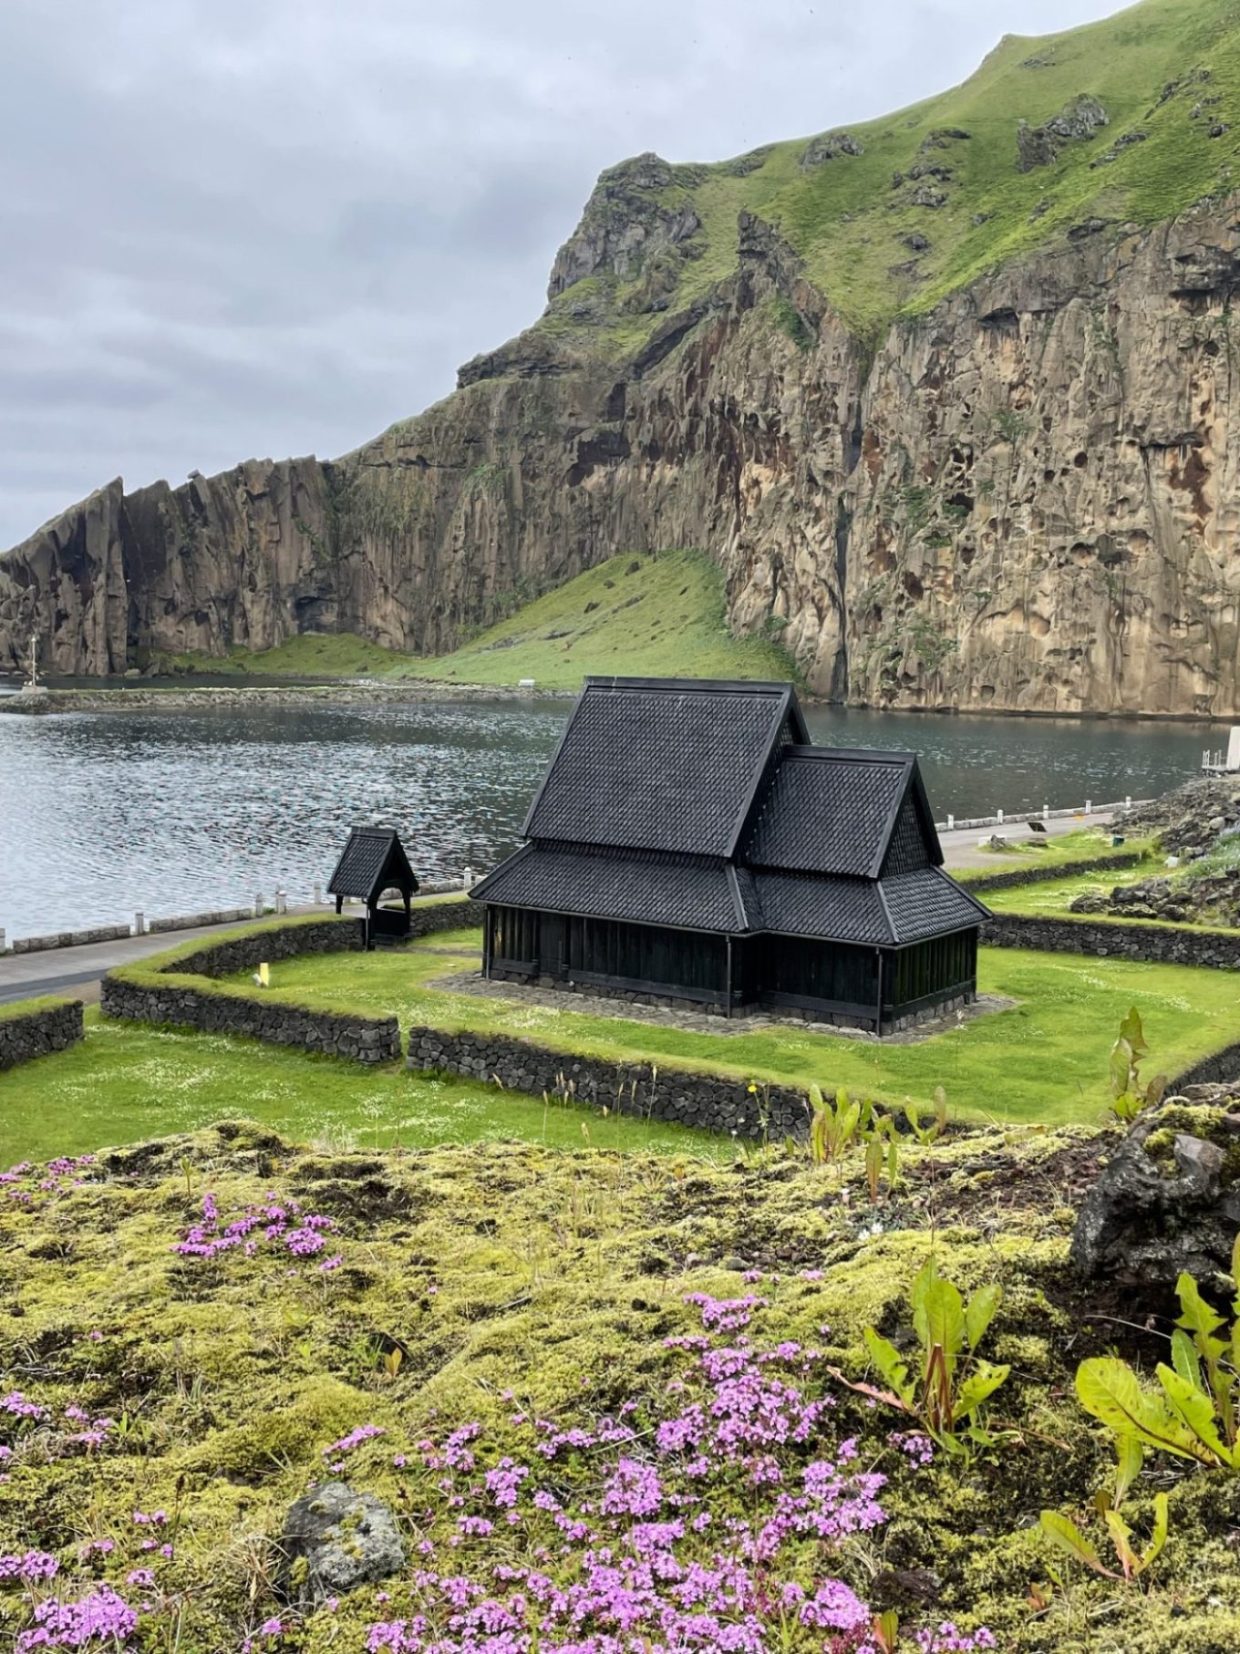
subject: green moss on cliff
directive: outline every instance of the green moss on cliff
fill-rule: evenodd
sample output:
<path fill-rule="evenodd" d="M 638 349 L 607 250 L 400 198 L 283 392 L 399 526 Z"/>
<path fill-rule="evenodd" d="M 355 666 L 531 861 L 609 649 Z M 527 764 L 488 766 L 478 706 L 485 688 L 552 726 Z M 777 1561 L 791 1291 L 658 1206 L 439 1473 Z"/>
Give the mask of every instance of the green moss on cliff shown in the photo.
<path fill-rule="evenodd" d="M 848 128 L 863 154 L 844 153 L 805 167 L 806 139 L 776 143 L 752 171 L 732 163 L 677 169 L 661 200 L 669 210 L 691 205 L 702 225 L 677 263 L 675 289 L 660 294 L 661 311 L 634 315 L 645 274 L 640 268 L 623 281 L 596 276 L 584 305 L 575 285 L 559 296 L 535 331 L 607 357 L 638 349 L 672 311 L 690 306 L 737 266 L 737 216 L 745 210 L 771 223 L 804 261 L 805 273 L 860 334 L 872 335 L 896 315 L 922 313 L 945 296 L 1015 257 L 1062 242 L 1069 231 L 1118 235 L 1122 225 L 1150 225 L 1233 187 L 1240 177 L 1240 127 L 1232 119 L 1240 92 L 1240 20 L 1227 0 L 1146 0 L 1110 19 L 1046 38 L 1007 36 L 963 85 L 894 114 Z M 1049 164 L 1018 169 L 1018 124 L 1038 128 L 1085 95 L 1101 101 L 1109 123 L 1087 138 L 1062 140 Z M 586 223 L 607 208 L 596 200 L 587 210 Z"/>

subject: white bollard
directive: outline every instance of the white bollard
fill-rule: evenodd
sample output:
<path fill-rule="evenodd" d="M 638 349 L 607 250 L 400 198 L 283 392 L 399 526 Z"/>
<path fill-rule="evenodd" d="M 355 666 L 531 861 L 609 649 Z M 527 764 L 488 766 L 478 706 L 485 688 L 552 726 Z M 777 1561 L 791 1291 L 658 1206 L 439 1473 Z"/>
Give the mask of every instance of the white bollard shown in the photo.
<path fill-rule="evenodd" d="M 1085 803 L 1084 812 L 1087 817 L 1092 812 L 1092 801 L 1087 799 Z"/>
<path fill-rule="evenodd" d="M 145 916 L 143 910 L 137 910 L 134 915 L 133 932 L 134 936 L 141 936 L 146 932 Z"/>
<path fill-rule="evenodd" d="M 1004 810 L 998 809 L 996 818 L 999 825 L 1004 825 Z"/>
<path fill-rule="evenodd" d="M 1132 802 L 1131 796 L 1127 795 L 1125 799 L 1125 808 L 1131 808 Z"/>
<path fill-rule="evenodd" d="M 313 901 L 316 906 L 322 904 L 322 892 L 320 883 L 314 884 Z"/>
<path fill-rule="evenodd" d="M 6 953 L 7 949 L 6 932 L 4 928 L 0 928 L 0 954 Z"/>
<path fill-rule="evenodd" d="M 275 908 L 277 915 L 284 915 L 287 911 L 287 896 L 285 891 L 281 889 L 277 889 L 275 896 Z"/>
<path fill-rule="evenodd" d="M 954 814 L 949 813 L 947 817 L 947 828 L 949 831 L 954 830 L 955 822 Z"/>
<path fill-rule="evenodd" d="M 1043 820 L 1049 820 L 1050 813 L 1048 804 L 1044 804 L 1042 812 Z"/>
<path fill-rule="evenodd" d="M 255 893 L 253 904 L 253 913 L 255 918 L 261 917 L 263 909 L 263 899 L 261 893 Z"/>
<path fill-rule="evenodd" d="M 462 889 L 469 892 L 475 882 L 475 876 L 472 868 L 467 866 L 464 870 L 462 882 Z"/>

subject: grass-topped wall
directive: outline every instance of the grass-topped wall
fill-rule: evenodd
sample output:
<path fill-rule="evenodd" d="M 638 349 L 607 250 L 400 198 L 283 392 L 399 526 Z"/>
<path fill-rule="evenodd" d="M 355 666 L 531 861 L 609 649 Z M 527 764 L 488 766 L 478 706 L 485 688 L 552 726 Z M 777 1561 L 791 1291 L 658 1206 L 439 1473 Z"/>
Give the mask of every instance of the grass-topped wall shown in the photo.
<path fill-rule="evenodd" d="M 0 1008 L 0 1070 L 12 1069 L 22 1063 L 65 1049 L 83 1037 L 84 1013 L 82 1001 L 57 997 L 47 997 L 16 1002 Z"/>
<path fill-rule="evenodd" d="M 264 996 L 261 989 L 221 979 L 267 964 L 304 956 L 362 951 L 364 934 L 359 918 L 311 916 L 248 927 L 203 945 L 200 940 L 109 973 L 103 983 L 101 1010 L 105 1016 L 214 1033 L 237 1035 L 370 1064 L 394 1061 L 402 1054 L 399 1021 L 394 1015 L 373 1016 L 290 1004 Z M 463 899 L 418 903 L 411 918 L 414 936 L 460 925 Z"/>

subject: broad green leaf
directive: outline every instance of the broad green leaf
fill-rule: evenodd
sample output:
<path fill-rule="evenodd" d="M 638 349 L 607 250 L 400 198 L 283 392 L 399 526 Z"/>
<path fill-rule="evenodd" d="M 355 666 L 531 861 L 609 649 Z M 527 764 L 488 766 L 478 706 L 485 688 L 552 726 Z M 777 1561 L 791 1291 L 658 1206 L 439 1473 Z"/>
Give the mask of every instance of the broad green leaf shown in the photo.
<path fill-rule="evenodd" d="M 883 1378 L 906 1404 L 911 1404 L 915 1395 L 915 1388 L 910 1378 L 907 1366 L 896 1348 L 872 1328 L 866 1328 L 863 1337 L 872 1360 Z"/>
<path fill-rule="evenodd" d="M 1109 1061 L 1109 1070 L 1112 1093 L 1118 1099 L 1124 1097 L 1130 1089 L 1132 1070 L 1132 1051 L 1126 1040 L 1119 1039 L 1112 1048 Z"/>
<path fill-rule="evenodd" d="M 1142 1557 L 1142 1570 L 1148 1569 L 1155 1562 L 1165 1546 L 1168 1533 L 1168 1495 L 1164 1492 L 1158 1492 L 1154 1499 L 1154 1527 L 1150 1545 Z"/>
<path fill-rule="evenodd" d="M 1142 1022 L 1137 1009 L 1133 1006 L 1120 1026 L 1120 1038 L 1127 1042 L 1135 1055 L 1140 1056 L 1149 1050 L 1144 1038 Z"/>
<path fill-rule="evenodd" d="M 1132 1579 L 1140 1572 L 1140 1560 L 1131 1543 L 1131 1531 L 1122 1517 L 1114 1510 L 1109 1510 L 1104 1513 L 1104 1519 L 1116 1551 L 1125 1579 Z"/>
<path fill-rule="evenodd" d="M 956 1400 L 955 1412 L 958 1417 L 968 1416 L 984 1403 L 1006 1380 L 1010 1372 L 1010 1367 L 1006 1365 L 993 1366 L 989 1363 L 979 1362 L 977 1368 L 961 1383 Z"/>
<path fill-rule="evenodd" d="M 808 1087 L 808 1094 L 809 1102 L 815 1111 L 821 1111 L 824 1103 L 823 1094 L 820 1087 L 815 1083 L 810 1083 Z"/>
<path fill-rule="evenodd" d="M 1096 1550 L 1072 1520 L 1055 1510 L 1042 1510 L 1040 1518 L 1040 1524 L 1044 1532 L 1058 1547 L 1100 1574 L 1108 1573 Z"/>
<path fill-rule="evenodd" d="M 1160 1074 L 1151 1081 L 1145 1089 L 1144 1101 L 1147 1106 L 1154 1106 L 1161 1102 L 1169 1086 L 1169 1077 L 1165 1074 Z"/>
<path fill-rule="evenodd" d="M 1214 1398 L 1161 1362 L 1155 1372 L 1172 1411 L 1196 1440 L 1217 1463 L 1231 1463 L 1231 1454 L 1219 1436 L 1216 1426 Z M 1203 1453 L 1186 1448 L 1180 1449 L 1168 1443 L 1169 1450 L 1201 1459 Z"/>
<path fill-rule="evenodd" d="M 954 1370 L 955 1362 L 964 1343 L 965 1331 L 964 1309 L 961 1294 L 955 1286 L 938 1275 L 936 1263 L 931 1258 L 918 1274 L 911 1293 L 914 1326 L 926 1356 L 936 1348 L 941 1349 L 949 1372 Z"/>
<path fill-rule="evenodd" d="M 1198 1345 L 1203 1354 L 1207 1353 L 1200 1340 L 1211 1338 L 1223 1324 L 1223 1320 L 1201 1296 L 1196 1280 L 1185 1271 L 1178 1276 L 1176 1290 L 1182 1311 L 1176 1325 L 1192 1333 L 1199 1340 Z"/>
<path fill-rule="evenodd" d="M 1191 1339 L 1184 1330 L 1178 1329 L 1173 1333 L 1171 1342 L 1172 1364 L 1176 1372 L 1186 1381 L 1198 1389 L 1202 1389 L 1202 1379 L 1198 1354 Z"/>
<path fill-rule="evenodd" d="M 1117 1447 L 1118 1460 L 1115 1485 L 1114 1508 L 1118 1509 L 1141 1471 L 1144 1461 L 1144 1448 L 1134 1435 L 1118 1438 Z"/>
<path fill-rule="evenodd" d="M 1121 1438 L 1132 1435 L 1151 1445 L 1183 1453 L 1182 1439 L 1185 1432 L 1171 1418 L 1161 1397 L 1143 1391 L 1134 1373 L 1123 1361 L 1113 1357 L 1097 1357 L 1083 1361 L 1078 1368 L 1075 1382 L 1078 1397 L 1085 1410 L 1110 1428 Z"/>
<path fill-rule="evenodd" d="M 1002 1301 L 1002 1288 L 995 1283 L 980 1288 L 972 1294 L 965 1311 L 966 1332 L 970 1349 L 975 1350 L 989 1327 Z"/>
<path fill-rule="evenodd" d="M 948 1110 L 946 1090 L 941 1085 L 936 1087 L 933 1095 L 934 1099 L 937 1130 L 940 1134 L 946 1130 L 948 1123 Z"/>

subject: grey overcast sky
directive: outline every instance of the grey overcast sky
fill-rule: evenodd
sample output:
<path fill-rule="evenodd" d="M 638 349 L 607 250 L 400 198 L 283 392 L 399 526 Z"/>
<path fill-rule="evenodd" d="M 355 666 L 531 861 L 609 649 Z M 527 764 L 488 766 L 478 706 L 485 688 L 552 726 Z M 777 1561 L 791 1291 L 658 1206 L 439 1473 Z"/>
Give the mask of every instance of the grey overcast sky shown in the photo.
<path fill-rule="evenodd" d="M 1004 33 L 1043 34 L 1108 14 L 1112 0 L 462 0 L 0 0 L 0 548 L 15 543 L 56 512 L 119 473 L 129 486 L 223 468 L 249 455 L 339 454 L 448 392 L 460 361 L 509 337 L 541 312 L 548 270 L 602 167 L 646 149 L 676 160 L 721 159 L 767 142 L 883 114 L 963 79 Z"/>

